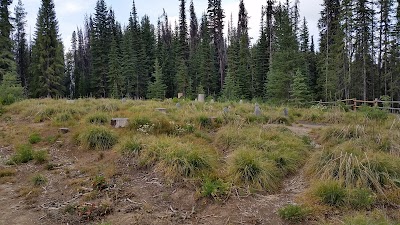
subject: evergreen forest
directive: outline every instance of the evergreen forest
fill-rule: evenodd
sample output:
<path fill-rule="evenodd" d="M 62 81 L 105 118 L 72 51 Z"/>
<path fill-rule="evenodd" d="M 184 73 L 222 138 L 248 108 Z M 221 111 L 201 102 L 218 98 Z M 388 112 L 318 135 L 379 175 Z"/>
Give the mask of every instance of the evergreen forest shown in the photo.
<path fill-rule="evenodd" d="M 310 36 L 306 17 L 301 18 L 299 11 L 300 0 L 287 1 L 283 4 L 273 0 L 266 0 L 265 5 L 260 8 L 261 20 L 259 24 L 251 24 L 252 28 L 259 27 L 259 35 L 256 40 L 249 36 L 249 17 L 243 0 L 239 2 L 238 21 L 228 20 L 220 0 L 208 0 L 208 7 L 203 15 L 197 15 L 194 1 L 178 0 L 176 6 L 179 10 L 179 21 L 170 21 L 166 11 L 161 12 L 156 24 L 152 24 L 149 16 L 138 17 L 138 10 L 133 0 L 129 21 L 117 21 L 112 7 L 103 0 L 97 0 L 94 14 L 86 16 L 82 24 L 72 33 L 71 49 L 64 49 L 60 34 L 54 0 L 42 0 L 32 38 L 28 37 L 26 30 L 26 14 L 22 0 L 18 0 L 13 14 L 10 8 L 13 0 L 0 0 L 0 99 L 3 104 L 9 104 L 20 98 L 66 97 L 71 99 L 85 97 L 110 98 L 159 99 L 176 97 L 179 92 L 187 98 L 194 99 L 200 93 L 218 100 L 253 100 L 280 103 L 305 103 L 315 100 L 333 101 L 350 98 L 369 100 L 378 98 L 388 100 L 400 100 L 400 0 L 321 0 L 322 8 L 318 24 L 319 37 Z"/>

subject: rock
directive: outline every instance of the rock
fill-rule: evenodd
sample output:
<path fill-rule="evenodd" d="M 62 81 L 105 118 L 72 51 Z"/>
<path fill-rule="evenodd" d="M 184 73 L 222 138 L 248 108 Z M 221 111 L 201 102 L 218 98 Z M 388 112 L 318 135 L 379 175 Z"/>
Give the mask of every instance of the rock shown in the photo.
<path fill-rule="evenodd" d="M 167 109 L 165 108 L 156 108 L 155 110 L 165 114 L 167 113 Z"/>
<path fill-rule="evenodd" d="M 229 108 L 228 107 L 224 107 L 223 110 L 224 114 L 230 113 L 229 112 Z"/>
<path fill-rule="evenodd" d="M 112 118 L 111 121 L 111 126 L 113 126 L 115 128 L 123 128 L 128 126 L 128 118 Z"/>
<path fill-rule="evenodd" d="M 255 107 L 254 115 L 255 114 L 257 116 L 261 116 L 262 114 L 261 110 L 258 104 L 256 102 Z"/>
<path fill-rule="evenodd" d="M 63 134 L 69 133 L 70 129 L 69 131 L 69 128 L 59 128 L 60 133 Z"/>
<path fill-rule="evenodd" d="M 198 102 L 205 102 L 205 94 L 198 94 Z"/>
<path fill-rule="evenodd" d="M 285 107 L 284 109 L 283 113 L 284 111 L 284 116 L 287 117 L 289 116 L 288 111 L 287 107 L 286 109 Z"/>
<path fill-rule="evenodd" d="M 179 102 L 177 103 L 176 104 L 176 108 L 179 108 L 177 109 L 181 108 L 181 104 Z"/>
<path fill-rule="evenodd" d="M 240 99 L 239 104 L 243 104 L 243 100 L 241 100 Z"/>

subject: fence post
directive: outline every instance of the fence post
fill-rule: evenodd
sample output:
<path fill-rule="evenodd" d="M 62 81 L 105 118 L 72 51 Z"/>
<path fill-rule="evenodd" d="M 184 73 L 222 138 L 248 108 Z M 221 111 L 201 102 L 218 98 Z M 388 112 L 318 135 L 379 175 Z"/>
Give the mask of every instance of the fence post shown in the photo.
<path fill-rule="evenodd" d="M 378 107 L 378 100 L 379 99 L 375 98 L 374 103 L 374 107 Z"/>
<path fill-rule="evenodd" d="M 356 111 L 357 109 L 357 105 L 356 98 L 354 98 L 353 101 L 353 111 Z"/>

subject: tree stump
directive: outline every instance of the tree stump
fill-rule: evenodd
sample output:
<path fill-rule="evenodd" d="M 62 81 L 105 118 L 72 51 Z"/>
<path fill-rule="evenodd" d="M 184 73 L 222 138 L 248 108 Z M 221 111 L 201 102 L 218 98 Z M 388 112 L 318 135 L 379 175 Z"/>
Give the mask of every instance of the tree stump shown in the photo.
<path fill-rule="evenodd" d="M 128 118 L 112 118 L 111 121 L 111 126 L 115 128 L 123 128 L 128 126 Z"/>

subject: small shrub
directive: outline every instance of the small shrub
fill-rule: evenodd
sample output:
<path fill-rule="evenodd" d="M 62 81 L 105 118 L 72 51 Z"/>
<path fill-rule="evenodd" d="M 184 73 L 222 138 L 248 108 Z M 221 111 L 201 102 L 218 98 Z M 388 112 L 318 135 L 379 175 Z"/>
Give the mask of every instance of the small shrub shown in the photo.
<path fill-rule="evenodd" d="M 59 111 L 53 108 L 46 108 L 43 110 L 38 112 L 35 116 L 35 117 L 34 121 L 37 122 L 43 122 L 47 120 L 50 120 L 53 116 L 54 115 Z"/>
<path fill-rule="evenodd" d="M 367 118 L 371 120 L 383 121 L 387 119 L 388 117 L 388 112 L 383 110 L 380 110 L 379 108 L 364 106 L 360 108 L 360 112 L 362 112 L 365 116 Z"/>
<path fill-rule="evenodd" d="M 47 179 L 42 175 L 40 174 L 36 174 L 38 175 L 35 175 L 32 179 L 33 184 L 36 186 L 41 186 L 47 183 Z"/>
<path fill-rule="evenodd" d="M 107 183 L 105 177 L 101 175 L 100 175 L 93 177 L 92 185 L 95 190 L 102 190 L 106 188 L 107 188 Z"/>
<path fill-rule="evenodd" d="M 121 150 L 123 154 L 133 155 L 138 156 L 140 153 L 143 147 L 141 143 L 135 140 L 128 140 L 122 145 Z"/>
<path fill-rule="evenodd" d="M 229 163 L 229 171 L 231 175 L 236 182 L 245 184 L 257 189 L 261 190 L 265 190 L 272 191 L 278 188 L 279 179 L 280 175 L 278 171 L 273 162 L 264 159 L 259 151 L 251 149 L 241 149 L 236 151 L 231 155 Z"/>
<path fill-rule="evenodd" d="M 89 123 L 97 125 L 103 125 L 107 123 L 108 121 L 108 116 L 105 114 L 99 113 L 98 113 L 88 116 L 87 121 Z"/>
<path fill-rule="evenodd" d="M 95 127 L 88 129 L 83 135 L 83 141 L 87 148 L 91 149 L 102 150 L 106 150 L 110 149 L 116 144 L 118 139 L 116 135 L 111 131 L 103 127 Z"/>
<path fill-rule="evenodd" d="M 35 133 L 34 133 L 30 135 L 29 138 L 29 143 L 34 144 L 39 143 L 42 139 L 40 135 L 41 134 Z"/>
<path fill-rule="evenodd" d="M 35 151 L 33 155 L 34 160 L 39 164 L 42 164 L 48 161 L 48 154 L 46 150 L 41 150 L 39 151 Z"/>
<path fill-rule="evenodd" d="M 217 198 L 221 196 L 226 195 L 229 190 L 229 186 L 221 180 L 219 179 L 213 179 L 207 178 L 204 180 L 203 181 L 201 189 L 201 195 L 204 197 L 210 197 Z"/>
<path fill-rule="evenodd" d="M 210 118 L 208 116 L 202 115 L 203 116 L 199 116 L 197 119 L 199 124 L 201 128 L 207 128 L 211 127 L 212 124 Z"/>
<path fill-rule="evenodd" d="M 315 191 L 315 195 L 320 199 L 322 203 L 332 206 L 338 207 L 344 205 L 347 196 L 346 195 L 346 190 L 339 182 L 335 181 L 327 181 L 322 183 L 317 187 Z"/>
<path fill-rule="evenodd" d="M 370 209 L 374 203 L 375 201 L 374 193 L 371 191 L 370 190 L 361 188 L 362 189 L 354 189 L 350 191 L 348 195 L 349 203 L 351 207 L 358 210 L 363 209 Z"/>
<path fill-rule="evenodd" d="M 19 164 L 26 163 L 32 160 L 33 160 L 33 151 L 31 146 L 29 145 L 21 145 L 19 146 L 18 146 L 14 155 L 12 156 L 10 161 L 9 164 Z"/>
<path fill-rule="evenodd" d="M 278 213 L 281 218 L 292 222 L 297 222 L 304 221 L 310 213 L 308 209 L 303 206 L 290 204 L 291 205 L 288 205 L 279 209 Z"/>

